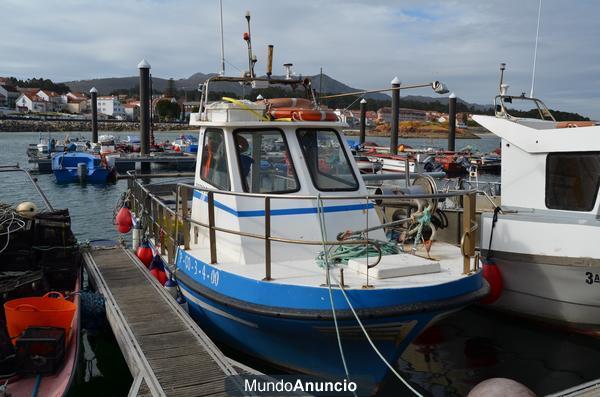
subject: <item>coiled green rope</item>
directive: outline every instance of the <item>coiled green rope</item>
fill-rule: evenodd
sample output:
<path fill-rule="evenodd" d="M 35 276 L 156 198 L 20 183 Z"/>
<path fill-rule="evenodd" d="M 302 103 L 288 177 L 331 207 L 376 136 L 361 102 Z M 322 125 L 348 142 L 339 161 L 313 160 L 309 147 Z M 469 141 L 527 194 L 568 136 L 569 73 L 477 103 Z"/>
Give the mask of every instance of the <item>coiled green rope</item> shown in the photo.
<path fill-rule="evenodd" d="M 377 258 L 381 256 L 397 254 L 401 251 L 395 243 L 370 239 L 368 244 L 349 244 L 337 245 L 328 252 L 327 257 L 324 251 L 319 252 L 315 260 L 319 267 L 325 268 L 327 262 L 331 266 L 347 265 L 348 261 L 352 259 L 363 258 Z M 350 240 L 365 240 L 361 237 L 347 239 Z"/>

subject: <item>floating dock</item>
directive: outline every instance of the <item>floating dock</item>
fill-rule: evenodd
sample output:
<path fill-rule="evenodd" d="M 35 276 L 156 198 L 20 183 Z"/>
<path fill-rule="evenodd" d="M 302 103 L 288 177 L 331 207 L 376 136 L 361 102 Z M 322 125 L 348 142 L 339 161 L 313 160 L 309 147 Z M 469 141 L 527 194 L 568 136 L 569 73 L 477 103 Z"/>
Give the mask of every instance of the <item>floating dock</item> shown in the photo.
<path fill-rule="evenodd" d="M 114 164 L 118 173 L 125 173 L 132 170 L 141 169 L 142 164 L 150 164 L 152 169 L 161 170 L 165 169 L 179 171 L 194 171 L 196 163 L 196 155 L 182 155 L 168 154 L 166 155 L 146 155 L 148 156 L 132 155 L 122 156 L 114 159 Z M 29 163 L 34 165 L 34 169 L 41 173 L 52 173 L 52 166 L 50 158 L 41 157 L 29 157 Z"/>
<path fill-rule="evenodd" d="M 227 376 L 243 373 L 257 373 L 252 370 L 231 361 L 224 355 L 163 287 L 153 277 L 135 255 L 123 247 L 91 247 L 83 252 L 85 265 L 90 281 L 105 298 L 106 316 L 134 379 L 128 396 L 225 396 L 225 380 Z"/>

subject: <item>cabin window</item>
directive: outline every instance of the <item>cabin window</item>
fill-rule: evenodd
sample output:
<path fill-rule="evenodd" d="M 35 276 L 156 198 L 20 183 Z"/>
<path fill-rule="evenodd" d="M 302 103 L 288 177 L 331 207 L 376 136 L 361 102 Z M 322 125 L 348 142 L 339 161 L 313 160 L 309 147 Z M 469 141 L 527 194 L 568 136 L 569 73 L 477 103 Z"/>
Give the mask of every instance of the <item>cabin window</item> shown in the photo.
<path fill-rule="evenodd" d="M 358 189 L 358 182 L 354 173 L 341 139 L 337 131 L 326 129 L 300 129 L 297 133 L 298 139 L 314 185 L 321 191 L 353 191 Z"/>
<path fill-rule="evenodd" d="M 591 211 L 594 206 L 600 182 L 600 152 L 570 152 L 568 153 L 551 153 L 547 155 L 546 170 L 546 206 L 551 209 L 578 211 Z"/>
<path fill-rule="evenodd" d="M 229 171 L 227 159 L 224 134 L 223 131 L 216 129 L 206 129 L 204 136 L 200 174 L 202 180 L 221 190 L 230 190 L 230 186 Z"/>
<path fill-rule="evenodd" d="M 234 137 L 243 187 L 245 192 L 258 193 L 287 193 L 299 191 L 299 184 L 286 140 L 282 132 L 278 130 L 239 130 L 234 133 Z"/>

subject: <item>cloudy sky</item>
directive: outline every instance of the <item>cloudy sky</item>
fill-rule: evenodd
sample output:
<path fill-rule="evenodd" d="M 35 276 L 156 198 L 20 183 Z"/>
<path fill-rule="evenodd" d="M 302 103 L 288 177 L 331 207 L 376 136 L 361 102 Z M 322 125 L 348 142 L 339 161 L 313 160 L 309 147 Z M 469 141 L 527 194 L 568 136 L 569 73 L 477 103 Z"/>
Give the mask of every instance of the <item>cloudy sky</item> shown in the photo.
<path fill-rule="evenodd" d="M 470 102 L 490 103 L 497 92 L 499 62 L 507 62 L 507 80 L 514 95 L 530 89 L 538 5 L 538 0 L 404 0 L 400 1 L 364 0 L 294 0 L 262 1 L 223 0 L 226 70 L 228 74 L 237 74 L 247 65 L 245 44 L 241 35 L 246 29 L 244 14 L 248 9 L 252 16 L 253 46 L 258 57 L 257 72 L 264 73 L 267 44 L 275 45 L 275 73 L 283 73 L 280 64 L 294 62 L 296 72 L 306 75 L 318 74 L 319 69 L 350 86 L 371 89 L 387 87 L 395 75 L 405 84 L 442 80 L 460 97 Z M 215 72 L 220 71 L 219 0 L 0 0 L 0 76 L 14 76 L 19 78 L 44 77 L 59 81 L 104 77 L 130 76 L 137 74 L 136 64 L 144 57 L 151 63 L 153 76 L 183 78 L 197 72 Z M 535 95 L 543 99 L 549 107 L 578 112 L 600 120 L 600 23 L 600 2 L 593 0 L 543 0 L 535 89 Z M 431 95 L 429 90 L 413 90 L 412 94 Z"/>

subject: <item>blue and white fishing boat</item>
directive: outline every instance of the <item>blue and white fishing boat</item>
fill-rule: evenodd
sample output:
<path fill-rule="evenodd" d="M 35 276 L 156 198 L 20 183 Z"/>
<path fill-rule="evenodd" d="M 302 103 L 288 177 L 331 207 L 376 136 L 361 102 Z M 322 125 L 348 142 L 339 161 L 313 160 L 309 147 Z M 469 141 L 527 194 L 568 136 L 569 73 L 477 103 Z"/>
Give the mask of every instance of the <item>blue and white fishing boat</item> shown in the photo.
<path fill-rule="evenodd" d="M 190 314 L 212 338 L 231 348 L 283 369 L 333 379 L 349 378 L 372 390 L 380 383 L 408 344 L 431 323 L 485 296 L 488 290 L 474 255 L 471 222 L 463 235 L 463 248 L 431 240 L 436 232 L 429 218 L 440 196 L 370 195 L 341 130 L 347 126 L 312 102 L 301 107 L 285 106 L 285 99 L 254 102 L 230 99 L 208 104 L 208 85 L 218 81 L 250 83 L 248 78 L 213 77 L 205 82 L 201 112 L 191 114 L 190 123 L 199 127 L 199 149 L 194 184 L 179 184 L 169 189 L 164 184 L 156 185 L 157 191 L 168 192 L 159 214 L 171 214 L 179 219 L 161 225 L 164 215 L 153 215 L 154 223 L 145 225 L 187 302 Z M 402 242 L 387 237 L 397 223 L 386 221 L 386 210 L 376 205 L 393 206 L 392 201 L 415 202 L 415 216 L 403 221 L 415 225 Z M 131 208 L 139 219 L 146 199 L 159 200 L 160 193 L 151 193 L 153 188 L 130 180 Z M 296 84 L 310 89 L 308 80 L 264 80 L 260 83 Z M 437 189 L 417 190 L 414 185 L 407 192 L 433 193 Z M 265 162 L 282 166 L 264 167 Z"/>
<path fill-rule="evenodd" d="M 52 155 L 52 170 L 58 184 L 63 184 L 76 182 L 98 184 L 107 183 L 113 181 L 116 175 L 116 171 L 111 167 L 100 156 L 85 152 L 63 152 Z"/>

